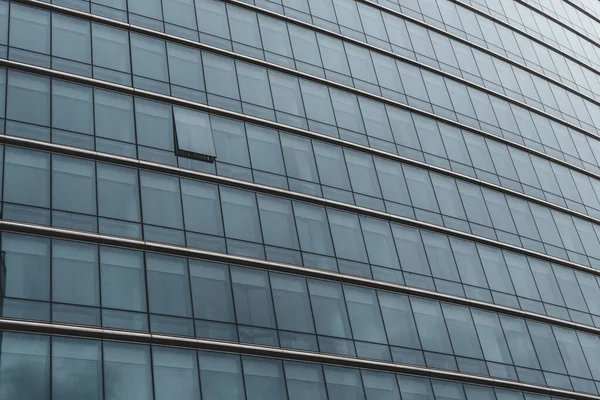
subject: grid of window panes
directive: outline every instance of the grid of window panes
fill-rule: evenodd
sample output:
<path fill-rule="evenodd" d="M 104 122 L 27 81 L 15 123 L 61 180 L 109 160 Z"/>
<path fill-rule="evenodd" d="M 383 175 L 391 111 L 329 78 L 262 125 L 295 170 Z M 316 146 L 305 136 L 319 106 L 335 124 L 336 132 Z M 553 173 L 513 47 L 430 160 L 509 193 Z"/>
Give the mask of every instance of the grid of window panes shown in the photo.
<path fill-rule="evenodd" d="M 4 233 L 2 237 L 2 249 L 6 256 L 8 285 L 4 308 L 4 316 L 38 320 L 222 340 L 372 359 L 489 376 L 596 394 L 600 376 L 600 336 L 463 306 L 350 285 L 257 269 L 91 244 Z M 577 284 L 571 270 L 531 263 L 538 284 L 550 295 L 553 285 L 572 290 Z M 517 255 L 505 254 L 511 273 L 525 281 L 528 274 L 534 285 L 531 273 Z M 568 300 L 585 302 L 582 296 L 563 291 L 572 297 Z M 474 279 L 480 271 L 460 269 Z M 503 257 L 492 249 L 487 249 L 487 257 Z M 497 271 L 501 274 L 500 260 L 495 259 Z"/>
<path fill-rule="evenodd" d="M 396 399 L 411 400 L 562 400 L 558 398 L 470 384 L 348 368 L 249 356 L 115 342 L 14 333 L 2 333 L 3 348 L 0 357 L 0 397 L 15 399 L 74 399 L 83 398 L 92 400 L 149 399 L 164 400 L 173 399 L 300 400 L 308 398 L 322 400 L 363 400 Z M 28 385 L 17 385 L 25 381 Z"/>
<path fill-rule="evenodd" d="M 457 304 L 418 297 L 302 276 L 261 270 L 270 261 L 393 283 L 500 305 L 600 328 L 600 255 L 600 25 L 589 2 L 582 0 L 250 0 L 47 0 L 48 5 L 0 0 L 0 59 L 7 59 L 0 71 L 0 134 L 29 140 L 0 146 L 0 202 L 2 219 L 256 258 L 256 269 L 61 239 L 2 232 L 0 241 L 6 272 L 6 295 L 2 301 L 2 317 L 139 331 L 326 353 L 482 375 L 598 395 L 600 388 L 600 337 L 591 333 Z M 530 394 L 344 368 L 179 349 L 0 332 L 0 399 L 120 398 L 149 399 L 172 398 L 175 390 L 182 399 L 222 398 L 218 389 L 237 399 L 347 399 L 546 399 Z M 541 254 L 494 245 L 487 238 Z M 89 150 L 104 154 L 101 162 L 93 160 Z M 395 216 L 419 221 L 408 225 Z"/>

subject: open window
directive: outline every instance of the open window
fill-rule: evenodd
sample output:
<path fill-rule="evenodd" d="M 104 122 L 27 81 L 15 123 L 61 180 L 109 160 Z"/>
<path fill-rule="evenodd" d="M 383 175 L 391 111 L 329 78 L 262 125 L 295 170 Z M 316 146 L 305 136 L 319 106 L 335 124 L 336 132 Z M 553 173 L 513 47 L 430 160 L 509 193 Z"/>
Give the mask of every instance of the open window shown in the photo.
<path fill-rule="evenodd" d="M 214 142 L 208 114 L 188 109 L 173 107 L 175 140 L 176 146 L 176 154 L 179 156 L 202 161 L 212 163 L 216 160 L 216 154 Z"/>

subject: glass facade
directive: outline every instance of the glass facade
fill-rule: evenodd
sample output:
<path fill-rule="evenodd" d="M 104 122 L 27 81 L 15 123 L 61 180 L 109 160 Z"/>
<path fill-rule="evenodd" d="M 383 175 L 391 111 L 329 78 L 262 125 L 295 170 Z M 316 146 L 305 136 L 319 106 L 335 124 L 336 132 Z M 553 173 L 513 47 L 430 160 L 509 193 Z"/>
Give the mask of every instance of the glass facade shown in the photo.
<path fill-rule="evenodd" d="M 517 400 L 600 399 L 600 5 L 585 0 L 0 0 L 0 400 L 127 399 L 214 399 Z"/>

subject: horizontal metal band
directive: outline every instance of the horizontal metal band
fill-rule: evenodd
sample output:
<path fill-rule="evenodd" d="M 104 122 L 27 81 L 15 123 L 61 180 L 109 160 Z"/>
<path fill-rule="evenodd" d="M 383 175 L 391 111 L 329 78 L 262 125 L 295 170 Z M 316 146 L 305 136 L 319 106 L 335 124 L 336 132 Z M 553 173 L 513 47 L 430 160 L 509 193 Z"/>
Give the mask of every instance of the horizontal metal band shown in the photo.
<path fill-rule="evenodd" d="M 47 76 L 117 91 L 129 94 L 169 103 L 193 108 L 211 113 L 245 121 L 284 131 L 358 151 L 391 160 L 408 164 L 479 185 L 552 208 L 578 217 L 594 223 L 600 223 L 600 219 L 591 216 L 508 188 L 476 178 L 419 161 L 329 136 L 263 119 L 199 103 L 192 102 L 169 96 L 103 81 L 21 63 L 13 61 L 0 59 L 0 65 L 13 69 L 40 74 Z M 600 176 L 544 154 L 532 151 L 519 145 L 515 147 L 539 156 L 600 180 Z M 23 141 L 23 145 L 32 146 L 44 146 L 46 142 L 33 143 L 37 141 Z M 11 140 L 20 140 L 11 136 L 11 139 L 3 138 L 4 141 Z M 73 148 L 74 151 L 79 149 Z"/>
<path fill-rule="evenodd" d="M 435 114 L 406 105 L 387 98 L 329 80 L 275 64 L 179 37 L 134 25 L 55 5 L 35 0 L 11 0 L 11 1 L 66 14 L 76 17 L 106 24 L 116 27 L 205 50 L 291 74 L 385 103 L 416 112 L 430 117 Z M 414 65 L 418 67 L 459 82 L 477 89 L 493 96 L 497 97 L 567 126 L 596 140 L 600 140 L 599 136 L 587 130 L 546 112 L 522 102 L 455 75 L 377 47 L 317 26 L 236 0 L 223 0 L 223 1 L 302 26 L 328 35 L 337 37 L 341 39 Z M 462 124 L 436 115 L 436 119 L 446 122 L 451 122 L 462 126 Z M 582 96 L 586 96 L 565 85 L 565 89 Z M 585 97 L 590 101 L 594 102 L 600 106 L 600 102 L 590 97 Z M 465 129 L 480 131 L 464 125 Z M 540 76 L 550 81 L 550 77 Z M 556 81 L 551 81 L 559 85 L 564 85 Z M 446 32 L 446 36 L 452 35 Z"/>
<path fill-rule="evenodd" d="M 501 379 L 416 366 L 312 352 L 222 341 L 165 335 L 150 333 L 127 331 L 71 325 L 13 320 L 1 318 L 0 323 L 0 330 L 3 331 L 60 336 L 76 338 L 105 340 L 197 350 L 220 352 L 271 358 L 292 361 L 315 363 L 335 366 L 357 368 L 392 373 L 404 374 L 429 378 L 458 381 L 464 383 L 482 385 L 528 392 L 577 400 L 600 400 L 598 396 Z"/>
<path fill-rule="evenodd" d="M 155 242 L 113 236 L 38 225 L 0 220 L 0 231 L 33 235 L 50 238 L 55 238 L 118 247 L 182 257 L 206 260 L 243 266 L 331 281 L 413 296 L 465 306 L 564 327 L 590 333 L 596 335 L 600 335 L 600 328 L 509 307 L 423 289 L 355 276 L 279 262 L 268 261 L 259 259 Z"/>

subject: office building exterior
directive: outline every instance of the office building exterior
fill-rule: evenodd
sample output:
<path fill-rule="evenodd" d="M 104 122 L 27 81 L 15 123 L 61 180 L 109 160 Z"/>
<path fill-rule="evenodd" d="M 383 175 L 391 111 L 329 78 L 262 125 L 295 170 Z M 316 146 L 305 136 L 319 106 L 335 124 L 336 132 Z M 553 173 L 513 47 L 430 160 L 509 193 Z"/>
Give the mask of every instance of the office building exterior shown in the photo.
<path fill-rule="evenodd" d="M 222 399 L 511 400 L 600 399 L 600 5 L 589 0 L 0 0 L 0 243 L 3 261 L 0 265 L 0 400 L 127 399 Z"/>

